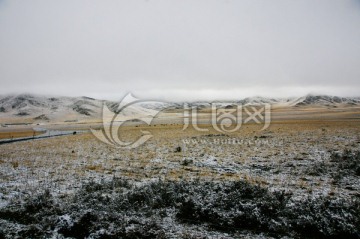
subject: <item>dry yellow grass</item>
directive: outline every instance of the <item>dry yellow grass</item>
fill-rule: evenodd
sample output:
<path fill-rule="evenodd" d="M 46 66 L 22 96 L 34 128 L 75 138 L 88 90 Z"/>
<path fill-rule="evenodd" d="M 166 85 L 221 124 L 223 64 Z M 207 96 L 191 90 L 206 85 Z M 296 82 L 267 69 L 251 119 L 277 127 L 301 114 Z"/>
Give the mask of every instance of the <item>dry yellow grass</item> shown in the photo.
<path fill-rule="evenodd" d="M 312 162 L 315 157 L 321 157 L 320 152 L 327 152 L 352 148 L 360 148 L 360 121 L 357 110 L 352 109 L 346 114 L 339 112 L 338 117 L 329 117 L 321 120 L 322 111 L 317 112 L 307 109 L 305 114 L 300 117 L 294 117 L 300 112 L 299 108 L 287 113 L 280 110 L 273 113 L 274 117 L 268 129 L 261 131 L 262 125 L 252 124 L 245 124 L 236 132 L 224 135 L 218 132 L 209 124 L 200 125 L 201 128 L 207 128 L 208 132 L 198 132 L 190 125 L 185 131 L 182 124 L 162 124 L 131 126 L 121 127 L 121 139 L 132 141 L 141 135 L 141 130 L 149 131 L 153 136 L 148 142 L 133 150 L 112 147 L 99 141 L 91 134 L 82 134 L 0 145 L 0 162 L 4 172 L 4 180 L 15 181 L 23 174 L 28 174 L 28 178 L 40 179 L 44 182 L 50 180 L 60 184 L 72 181 L 78 182 L 87 177 L 125 177 L 137 180 L 142 180 L 152 178 L 160 178 L 168 180 L 191 180 L 199 178 L 209 180 L 233 180 L 244 179 L 255 184 L 263 184 L 281 185 L 289 183 L 295 184 L 300 188 L 306 190 L 315 186 L 300 178 L 288 179 L 294 176 L 289 166 L 290 173 L 282 177 L 275 173 L 269 176 L 263 168 L 253 168 L 253 164 L 272 168 L 274 173 L 278 166 L 280 172 L 288 162 L 301 164 L 305 161 Z M 235 144 L 229 143 L 229 139 L 243 140 L 243 143 Z M 23 138 L 22 131 L 16 131 L 9 132 Z M 53 128 L 60 129 L 66 126 L 58 125 Z M 181 147 L 181 152 L 176 151 L 176 147 Z M 227 168 L 234 168 L 237 170 L 224 170 Z M 23 131 L 30 135 L 32 131 Z M 90 125 L 83 124 L 84 129 Z M 183 163 L 187 159 L 191 163 Z M 207 161 L 212 158 L 217 161 Z M 26 166 L 26 171 L 20 170 Z M 80 127 L 78 124 L 71 127 Z M 187 139 L 190 143 L 183 142 Z M 192 144 L 191 140 L 197 141 Z"/>
<path fill-rule="evenodd" d="M 0 132 L 0 139 L 9 139 L 16 138 L 29 137 L 39 135 L 44 133 L 42 132 L 32 130 L 28 130 L 26 131 L 14 131 L 4 132 Z"/>

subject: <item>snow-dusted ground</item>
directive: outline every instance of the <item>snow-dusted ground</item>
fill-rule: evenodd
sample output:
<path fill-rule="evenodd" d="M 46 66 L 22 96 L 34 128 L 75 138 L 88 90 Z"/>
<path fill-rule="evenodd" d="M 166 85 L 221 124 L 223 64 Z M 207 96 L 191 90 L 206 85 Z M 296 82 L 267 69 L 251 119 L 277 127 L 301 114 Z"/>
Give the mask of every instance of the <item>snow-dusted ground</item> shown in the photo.
<path fill-rule="evenodd" d="M 29 201 L 46 191 L 55 202 L 60 204 L 59 215 L 54 215 L 57 228 L 47 229 L 48 233 L 61 238 L 64 234 L 60 234 L 61 223 L 67 223 L 69 228 L 87 210 L 97 211 L 96 206 L 102 199 L 97 198 L 92 209 L 84 200 L 84 189 L 88 185 L 105 184 L 119 178 L 128 182 L 130 187 L 101 188 L 88 194 L 102 198 L 108 198 L 136 195 L 137 191 L 148 190 L 147 185 L 158 182 L 173 182 L 181 184 L 187 182 L 211 182 L 219 185 L 224 182 L 244 182 L 267 190 L 269 195 L 280 192 L 289 197 L 285 209 L 294 212 L 294 207 L 309 202 L 322 202 L 324 197 L 337 207 L 336 201 L 343 206 L 342 213 L 334 214 L 331 221 L 340 216 L 339 221 L 344 222 L 344 228 L 351 228 L 352 213 L 347 205 L 360 199 L 360 126 L 356 123 L 345 123 L 329 123 L 309 125 L 273 125 L 266 131 L 260 132 L 251 126 L 245 126 L 239 133 L 228 135 L 219 134 L 215 132 L 203 133 L 191 131 L 182 131 L 175 127 L 149 127 L 155 137 L 144 145 L 134 150 L 126 150 L 111 147 L 98 141 L 91 135 L 77 135 L 0 145 L 0 206 L 3 211 L 18 205 L 19 209 Z M 192 222 L 191 215 L 177 216 L 188 197 L 198 206 L 201 195 L 198 191 L 199 185 L 194 186 L 193 195 L 200 198 L 192 198 L 192 185 L 182 186 L 189 189 L 183 202 L 149 212 L 157 215 L 147 215 L 143 207 L 140 212 L 128 211 L 124 228 L 128 231 L 139 231 L 142 224 L 146 228 L 151 221 L 155 219 L 157 229 L 164 232 L 155 235 L 171 238 L 236 238 L 240 237 L 257 238 L 271 238 L 275 234 L 265 230 L 238 227 L 232 230 L 214 227 L 214 221 L 203 221 Z M 29 231 L 29 224 L 0 216 L 0 224 L 5 232 Z M 110 224 L 105 224 L 91 233 L 93 238 L 101 238 L 102 233 L 111 231 Z M 218 211 L 219 223 L 227 217 L 231 218 L 236 212 Z M 305 236 L 294 231 L 283 232 L 278 235 L 292 237 Z M 283 226 L 288 221 L 277 218 L 269 224 Z M 218 210 L 215 201 L 203 199 L 205 204 Z M 68 201 L 80 212 L 73 212 L 66 206 L 60 206 Z M 75 206 L 73 196 L 80 197 L 79 201 L 84 202 L 83 213 L 81 205 Z M 124 134 L 130 137 L 135 137 L 135 127 Z M 100 213 L 110 213 L 106 207 Z M 99 214 L 99 218 L 108 218 L 102 214 Z M 351 235 L 359 239 L 359 233 Z M 137 219 L 138 223 L 126 222 Z M 234 226 L 229 220 L 229 228 Z M 325 228 L 326 233 L 332 230 Z M 255 215 L 260 212 L 252 211 Z M 273 231 L 279 233 L 281 229 Z"/>

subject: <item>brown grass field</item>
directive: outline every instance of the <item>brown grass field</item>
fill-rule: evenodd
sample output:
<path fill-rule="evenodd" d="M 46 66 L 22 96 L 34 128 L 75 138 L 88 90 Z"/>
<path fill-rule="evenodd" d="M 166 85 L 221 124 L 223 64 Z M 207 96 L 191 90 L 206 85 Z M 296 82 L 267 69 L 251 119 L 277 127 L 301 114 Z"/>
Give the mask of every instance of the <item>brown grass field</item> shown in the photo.
<path fill-rule="evenodd" d="M 71 135 L 9 143 L 0 145 L 0 205 L 7 205 L 12 202 L 22 202 L 24 198 L 35 197 L 46 190 L 58 201 L 64 202 L 62 208 L 66 208 L 69 202 L 74 202 L 74 195 L 82 200 L 88 200 L 88 193 L 106 205 L 105 198 L 112 195 L 132 192 L 136 194 L 151 182 L 168 182 L 178 185 L 187 184 L 186 188 L 196 182 L 221 184 L 243 182 L 253 189 L 259 187 L 272 192 L 281 192 L 292 197 L 283 212 L 294 211 L 288 218 L 295 216 L 301 218 L 303 214 L 290 206 L 296 203 L 302 208 L 307 208 L 311 199 L 311 205 L 320 205 L 324 197 L 334 203 L 353 202 L 360 197 L 360 121 L 358 109 L 347 108 L 334 110 L 319 109 L 315 110 L 292 109 L 287 111 L 282 109 L 273 110 L 271 125 L 266 130 L 260 131 L 263 125 L 254 123 L 242 125 L 238 131 L 226 134 L 217 132 L 209 123 L 209 114 L 201 114 L 199 127 L 209 131 L 203 132 L 197 131 L 191 125 L 183 131 L 182 118 L 158 117 L 152 125 L 132 124 L 122 127 L 119 132 L 119 137 L 124 141 L 132 142 L 142 135 L 142 131 L 148 131 L 153 137 L 135 149 L 120 148 L 103 143 L 88 132 Z M 175 213 L 165 219 L 159 215 L 157 223 L 164 228 L 175 225 L 172 232 L 165 230 L 169 238 L 190 238 L 177 236 L 173 232 L 181 232 L 184 236 L 189 232 L 203 236 L 213 234 L 215 238 L 275 238 L 262 233 L 238 230 L 232 234 L 209 229 L 208 224 L 183 224 L 176 218 Z M 121 187 L 106 191 L 86 192 L 85 196 L 78 197 L 79 190 L 98 183 L 114 182 L 115 178 L 133 183 L 128 192 Z M 55 123 L 41 126 L 48 129 L 67 130 L 95 128 L 101 128 L 101 124 L 81 122 L 80 124 L 63 124 Z M 14 136 L 23 137 L 33 133 L 28 126 L 4 127 L 0 134 L 4 137 Z M 341 214 L 335 214 L 334 218 L 347 222 L 351 231 L 356 223 Z M 14 228 L 11 220 L 1 220 L 3 227 L 10 231 Z M 307 230 L 301 230 L 292 235 L 307 235 Z M 69 211 L 73 218 L 78 218 L 78 211 Z M 341 212 L 359 214 L 344 208 Z M 293 229 L 284 226 L 290 236 Z M 217 197 L 217 186 L 211 197 Z M 332 215 L 321 212 L 323 216 L 332 218 Z M 228 214 L 224 214 L 224 221 L 228 221 Z M 89 208 L 102 204 L 98 201 Z M 59 221 L 55 217 L 54 226 Z M 335 227 L 329 225 L 330 231 Z M 191 192 L 187 197 L 193 197 Z M 19 206 L 17 210 L 25 207 Z M 137 196 L 132 198 L 136 201 Z"/>
<path fill-rule="evenodd" d="M 39 135 L 45 133 L 40 131 L 35 131 L 31 129 L 20 129 L 19 131 L 15 130 L 9 130 L 8 132 L 4 131 L 0 132 L 0 139 L 12 139 L 25 137 L 29 137 Z"/>

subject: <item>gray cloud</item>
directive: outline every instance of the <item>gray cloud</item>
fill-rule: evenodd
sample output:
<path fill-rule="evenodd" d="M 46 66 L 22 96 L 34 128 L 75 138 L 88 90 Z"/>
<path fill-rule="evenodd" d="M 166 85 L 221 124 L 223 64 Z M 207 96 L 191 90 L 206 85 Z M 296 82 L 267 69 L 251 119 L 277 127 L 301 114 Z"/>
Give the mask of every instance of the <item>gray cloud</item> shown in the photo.
<path fill-rule="evenodd" d="M 0 1 L 0 93 L 25 92 L 65 95 L 86 95 L 104 98 L 118 98 L 130 91 L 141 97 L 147 97 L 179 100 L 184 99 L 238 98 L 251 95 L 284 96 L 305 94 L 309 92 L 342 95 L 359 95 L 360 83 L 360 5 L 358 0 L 309 0 L 299 1 L 277 0 L 273 1 L 261 0 L 236 1 L 232 0 L 187 0 L 111 1 L 79 0 L 75 1 L 17 0 Z"/>

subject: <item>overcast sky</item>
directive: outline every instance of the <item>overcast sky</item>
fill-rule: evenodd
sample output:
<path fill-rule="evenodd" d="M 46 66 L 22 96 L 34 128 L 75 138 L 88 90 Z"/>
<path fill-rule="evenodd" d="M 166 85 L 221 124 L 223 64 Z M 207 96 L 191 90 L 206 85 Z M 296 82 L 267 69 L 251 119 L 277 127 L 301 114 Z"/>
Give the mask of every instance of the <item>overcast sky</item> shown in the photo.
<path fill-rule="evenodd" d="M 303 95 L 309 93 L 319 93 L 346 96 L 360 96 L 360 0 L 171 0 L 31 0 L 0 0 L 0 94 L 27 92 L 31 93 L 79 96 L 84 95 L 107 99 L 118 99 L 128 92 L 134 93 L 136 97 L 172 100 L 236 99 L 254 95 L 282 97 Z"/>

